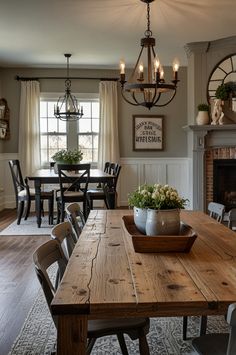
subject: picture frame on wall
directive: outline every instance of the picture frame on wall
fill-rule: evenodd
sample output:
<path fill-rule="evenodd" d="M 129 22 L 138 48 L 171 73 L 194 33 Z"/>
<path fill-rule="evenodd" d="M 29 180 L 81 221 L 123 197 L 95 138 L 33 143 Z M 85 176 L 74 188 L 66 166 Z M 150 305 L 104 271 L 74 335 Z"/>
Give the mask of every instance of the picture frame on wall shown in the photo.
<path fill-rule="evenodd" d="M 163 121 L 164 115 L 133 115 L 133 151 L 152 151 L 163 150 Z"/>

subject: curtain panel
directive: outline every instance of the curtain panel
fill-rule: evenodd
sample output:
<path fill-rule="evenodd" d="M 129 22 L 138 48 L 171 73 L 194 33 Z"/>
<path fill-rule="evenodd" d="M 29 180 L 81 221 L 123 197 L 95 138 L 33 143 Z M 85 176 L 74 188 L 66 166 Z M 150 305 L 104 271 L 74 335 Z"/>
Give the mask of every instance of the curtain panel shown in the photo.
<path fill-rule="evenodd" d="M 98 166 L 100 169 L 104 169 L 105 162 L 109 161 L 112 162 L 119 163 L 120 156 L 119 151 L 119 146 L 118 123 L 118 104 L 117 85 L 117 81 L 101 81 L 99 84 L 100 108 L 100 126 L 99 143 L 98 162 Z"/>
<path fill-rule="evenodd" d="M 18 148 L 19 158 L 23 175 L 26 176 L 30 174 L 36 170 L 40 168 L 40 135 L 39 116 L 40 94 L 40 85 L 38 81 L 21 81 L 20 111 L 19 120 L 19 143 Z"/>

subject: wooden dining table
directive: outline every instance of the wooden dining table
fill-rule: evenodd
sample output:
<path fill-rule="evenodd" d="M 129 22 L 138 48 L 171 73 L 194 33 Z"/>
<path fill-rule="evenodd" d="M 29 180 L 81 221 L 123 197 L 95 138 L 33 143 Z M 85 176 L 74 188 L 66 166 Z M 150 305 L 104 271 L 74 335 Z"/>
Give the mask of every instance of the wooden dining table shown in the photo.
<path fill-rule="evenodd" d="M 41 191 L 42 185 L 49 184 L 59 184 L 59 180 L 58 173 L 55 173 L 54 169 L 40 169 L 31 174 L 26 178 L 34 182 L 35 192 L 35 206 L 36 210 L 37 222 L 38 227 L 40 227 L 42 222 L 41 213 Z M 103 171 L 99 169 L 90 169 L 89 183 L 105 183 L 110 181 L 114 179 L 114 176 Z M 115 208 L 115 199 L 112 194 L 108 196 L 110 200 L 109 203 L 110 208 Z M 75 180 L 79 176 L 75 174 Z M 70 175 L 70 180 L 72 177 Z"/>
<path fill-rule="evenodd" d="M 132 210 L 92 210 L 90 214 L 70 259 L 62 281 L 51 304 L 53 314 L 58 317 L 57 354 L 78 354 L 82 355 L 86 353 L 87 327 L 89 319 L 129 317 L 161 317 L 199 315 L 221 315 L 226 313 L 229 304 L 236 301 L 236 234 L 227 227 L 219 223 L 201 211 L 181 211 L 181 221 L 190 226 L 196 233 L 197 237 L 190 251 L 186 253 L 179 252 L 157 253 L 139 253 L 135 252 L 131 237 L 124 224 L 122 216 L 133 215 Z"/>

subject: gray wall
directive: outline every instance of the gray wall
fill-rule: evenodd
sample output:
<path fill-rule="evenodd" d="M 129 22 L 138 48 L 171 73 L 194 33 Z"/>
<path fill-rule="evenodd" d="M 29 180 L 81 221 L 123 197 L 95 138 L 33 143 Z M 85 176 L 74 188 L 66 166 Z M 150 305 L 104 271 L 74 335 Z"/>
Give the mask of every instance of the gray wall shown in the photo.
<path fill-rule="evenodd" d="M 119 125 L 120 157 L 182 157 L 187 156 L 187 141 L 186 134 L 181 127 L 187 124 L 187 67 L 181 67 L 179 74 L 180 81 L 178 90 L 175 98 L 168 106 L 160 108 L 154 108 L 150 111 L 143 107 L 137 107 L 127 104 L 122 98 L 118 89 L 119 95 L 118 101 L 119 103 Z M 10 121 L 11 139 L 8 141 L 0 141 L 0 153 L 18 153 L 18 132 L 20 93 L 20 83 L 14 79 L 16 75 L 29 77 L 46 76 L 65 76 L 65 69 L 43 69 L 33 68 L 29 69 L 17 68 L 2 68 L 0 71 L 0 80 L 1 96 L 7 100 L 10 111 Z M 155 152 L 135 152 L 132 148 L 132 115 L 136 114 L 153 115 L 164 115 L 164 150 Z M 98 92 L 99 80 L 72 80 L 72 92 L 89 93 L 94 93 Z M 84 70 L 70 69 L 70 76 L 93 77 L 118 77 L 118 71 L 104 70 Z M 46 80 L 40 80 L 41 92 L 64 92 L 64 80 Z M 165 71 L 166 78 L 171 78 L 172 70 L 169 66 Z"/>

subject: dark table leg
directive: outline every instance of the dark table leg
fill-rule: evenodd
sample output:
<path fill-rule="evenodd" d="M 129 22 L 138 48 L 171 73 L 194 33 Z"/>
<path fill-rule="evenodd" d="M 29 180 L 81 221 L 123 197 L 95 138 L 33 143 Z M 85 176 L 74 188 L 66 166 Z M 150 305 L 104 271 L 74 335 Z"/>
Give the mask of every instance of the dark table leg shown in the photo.
<path fill-rule="evenodd" d="M 39 228 L 40 228 L 42 220 L 41 215 L 41 181 L 36 179 L 35 180 L 35 204 L 37 220 L 37 224 Z"/>

